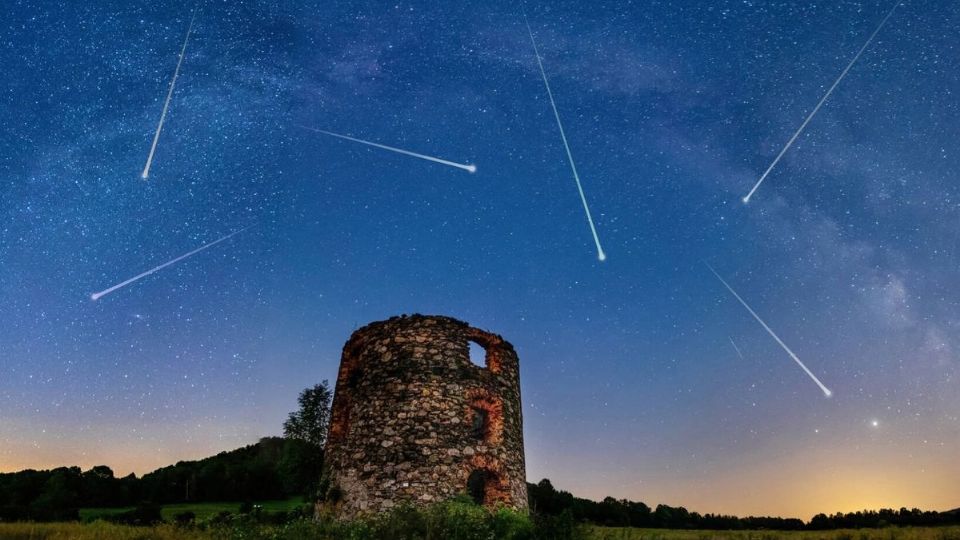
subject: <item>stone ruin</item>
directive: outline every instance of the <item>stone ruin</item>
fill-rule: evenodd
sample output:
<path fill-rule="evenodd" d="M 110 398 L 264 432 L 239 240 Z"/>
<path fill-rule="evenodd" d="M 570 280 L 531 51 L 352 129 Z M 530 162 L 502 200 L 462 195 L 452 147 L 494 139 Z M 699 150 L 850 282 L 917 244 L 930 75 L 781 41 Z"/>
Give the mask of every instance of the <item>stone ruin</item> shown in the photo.
<path fill-rule="evenodd" d="M 344 346 L 333 401 L 331 421 L 325 451 L 324 501 L 318 507 L 344 519 L 386 511 L 399 504 L 423 505 L 465 494 L 487 507 L 503 506 L 524 511 L 528 508 L 524 455 L 518 358 L 510 342 L 450 317 L 410 315 L 372 323 L 354 332 Z M 470 341 L 485 349 L 485 366 L 475 365 L 469 356 Z"/>

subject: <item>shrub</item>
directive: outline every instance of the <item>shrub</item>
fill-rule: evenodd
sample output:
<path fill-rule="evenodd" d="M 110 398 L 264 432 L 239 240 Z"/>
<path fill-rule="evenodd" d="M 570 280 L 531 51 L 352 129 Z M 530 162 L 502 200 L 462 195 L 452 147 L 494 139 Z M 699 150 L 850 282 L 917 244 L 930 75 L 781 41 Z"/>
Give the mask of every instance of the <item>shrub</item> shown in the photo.
<path fill-rule="evenodd" d="M 194 523 L 196 516 L 194 512 L 190 511 L 186 511 L 178 513 L 174 516 L 174 522 L 179 526 L 185 526 Z"/>
<path fill-rule="evenodd" d="M 570 510 L 566 509 L 558 515 L 534 515 L 535 538 L 539 540 L 579 540 L 587 537 L 583 527 L 576 523 Z"/>
<path fill-rule="evenodd" d="M 120 524 L 140 526 L 148 526 L 157 524 L 162 522 L 161 506 L 151 503 L 142 503 L 132 510 L 111 515 L 105 516 L 105 520 L 115 523 Z"/>
<path fill-rule="evenodd" d="M 436 503 L 424 508 L 408 505 L 400 505 L 385 513 L 349 521 L 337 521 L 329 516 L 320 520 L 299 517 L 297 512 L 255 512 L 233 515 L 225 511 L 201 525 L 199 529 L 210 533 L 212 538 L 227 540 L 425 540 L 579 540 L 586 538 L 584 529 L 576 523 L 569 511 L 557 516 L 531 516 L 506 508 L 492 510 L 474 503 L 471 499 L 459 497 L 452 500 Z"/>
<path fill-rule="evenodd" d="M 455 499 L 430 506 L 425 511 L 428 529 L 429 538 L 457 540 L 483 540 L 490 538 L 491 512 L 467 498 L 460 497 Z"/>
<path fill-rule="evenodd" d="M 223 525 L 228 523 L 232 520 L 233 516 L 232 512 L 226 511 L 221 511 L 207 519 L 207 523 L 211 525 L 216 526 Z"/>
<path fill-rule="evenodd" d="M 369 520 L 370 531 L 374 537 L 383 540 L 408 540 L 419 539 L 427 537 L 429 528 L 426 517 L 422 511 L 410 505 L 401 505 L 384 514 Z"/>
<path fill-rule="evenodd" d="M 499 508 L 491 517 L 491 531 L 494 538 L 508 540 L 531 540 L 535 538 L 535 529 L 534 524 L 528 516 L 518 512 L 505 508 Z"/>
<path fill-rule="evenodd" d="M 434 504 L 425 508 L 403 505 L 377 517 L 351 524 L 365 523 L 370 527 L 350 531 L 351 535 L 343 537 L 354 539 L 366 538 L 363 533 L 379 540 L 487 540 L 492 538 L 506 540 L 533 540 L 540 538 L 555 540 L 551 530 L 542 536 L 538 536 L 533 522 L 526 514 L 503 508 L 493 511 L 477 504 L 468 497 L 458 497 L 451 500 Z M 579 538 L 570 535 L 570 539 Z"/>

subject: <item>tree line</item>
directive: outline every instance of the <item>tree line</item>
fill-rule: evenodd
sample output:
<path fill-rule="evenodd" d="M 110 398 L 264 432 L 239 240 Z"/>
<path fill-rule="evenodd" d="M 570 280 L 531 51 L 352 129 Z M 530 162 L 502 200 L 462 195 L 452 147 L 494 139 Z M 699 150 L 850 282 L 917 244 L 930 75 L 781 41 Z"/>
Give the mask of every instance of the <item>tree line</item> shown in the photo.
<path fill-rule="evenodd" d="M 528 484 L 528 494 L 531 511 L 540 514 L 551 515 L 570 514 L 576 521 L 605 526 L 682 529 L 737 530 L 818 530 L 846 528 L 876 528 L 888 526 L 923 526 L 960 525 L 960 508 L 948 512 L 925 511 L 911 509 L 868 511 L 816 515 L 808 522 L 795 518 L 769 517 L 742 517 L 692 512 L 683 507 L 673 507 L 662 504 L 653 509 L 644 503 L 608 497 L 599 502 L 577 497 L 566 491 L 557 490 L 547 478 L 536 484 Z"/>
<path fill-rule="evenodd" d="M 61 521 L 78 519 L 78 509 L 85 507 L 132 507 L 148 502 L 159 505 L 192 502 L 247 501 L 281 499 L 297 496 L 313 499 L 321 473 L 323 450 L 301 440 L 272 437 L 263 439 L 256 444 L 197 461 L 184 461 L 138 477 L 132 474 L 118 478 L 108 466 L 97 466 L 84 472 L 78 467 L 63 467 L 45 471 L 27 470 L 15 473 L 0 474 L 0 521 Z"/>

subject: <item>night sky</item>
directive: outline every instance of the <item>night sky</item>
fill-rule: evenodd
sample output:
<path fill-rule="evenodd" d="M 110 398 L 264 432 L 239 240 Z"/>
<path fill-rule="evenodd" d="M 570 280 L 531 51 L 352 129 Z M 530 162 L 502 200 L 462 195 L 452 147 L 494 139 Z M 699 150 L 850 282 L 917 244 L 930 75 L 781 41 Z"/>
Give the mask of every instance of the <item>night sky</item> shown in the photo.
<path fill-rule="evenodd" d="M 107 463 L 120 475 L 207 456 L 278 434 L 301 389 L 336 375 L 341 347 L 354 328 L 401 313 L 445 314 L 505 336 L 520 355 L 528 476 L 593 499 L 611 495 L 711 512 L 809 517 L 816 512 L 904 506 L 943 510 L 960 505 L 960 64 L 960 3 L 905 0 L 746 206 L 743 198 L 892 6 L 891 2 L 529 2 L 526 9 L 607 258 L 600 263 L 518 3 L 254 1 L 201 1 L 147 182 L 140 178 L 194 6 L 170 1 L 7 1 L 0 8 L 0 191 L 0 471 Z M 833 393 L 829 399 L 709 271 L 712 265 Z M 478 167 L 476 174 L 299 128 L 321 128 Z M 246 226 L 250 229 L 95 301 L 89 296 Z"/>

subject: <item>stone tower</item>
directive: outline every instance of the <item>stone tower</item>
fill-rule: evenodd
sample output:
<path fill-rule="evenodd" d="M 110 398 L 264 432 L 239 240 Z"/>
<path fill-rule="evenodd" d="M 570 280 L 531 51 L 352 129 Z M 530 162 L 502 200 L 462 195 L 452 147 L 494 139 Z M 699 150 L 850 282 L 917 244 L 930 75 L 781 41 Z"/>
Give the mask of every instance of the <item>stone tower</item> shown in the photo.
<path fill-rule="evenodd" d="M 411 315 L 375 322 L 355 331 L 344 346 L 334 395 L 329 434 L 325 452 L 328 486 L 325 505 L 341 518 L 385 511 L 400 503 L 427 504 L 465 493 L 487 506 L 503 505 L 520 510 L 528 509 L 523 441 L 518 358 L 510 342 L 450 317 Z M 485 367 L 476 365 L 470 360 L 469 341 L 485 348 Z"/>

